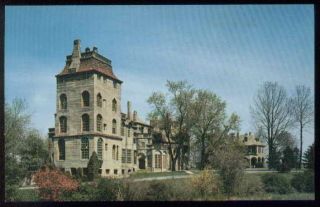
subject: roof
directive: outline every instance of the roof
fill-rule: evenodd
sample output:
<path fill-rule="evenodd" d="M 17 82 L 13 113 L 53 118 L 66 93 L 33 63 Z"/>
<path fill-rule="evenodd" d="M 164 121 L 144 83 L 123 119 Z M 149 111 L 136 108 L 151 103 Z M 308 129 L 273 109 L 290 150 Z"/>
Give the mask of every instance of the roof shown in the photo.
<path fill-rule="evenodd" d="M 240 141 L 241 139 L 246 146 L 252 145 L 263 146 L 267 146 L 263 143 L 262 143 L 260 139 L 256 139 L 255 135 L 253 134 L 248 134 L 250 135 L 244 134 L 246 135 L 240 135 Z M 244 140 L 245 137 L 247 137 L 247 141 Z"/>
<path fill-rule="evenodd" d="M 68 70 L 71 63 L 71 56 L 67 56 L 67 61 L 65 66 L 61 72 L 57 75 L 56 74 L 57 77 L 67 75 L 82 73 L 87 72 L 97 72 L 106 76 L 121 83 L 122 83 L 122 81 L 118 79 L 114 73 L 113 72 L 111 64 L 111 60 L 110 62 L 105 61 L 105 59 L 107 59 L 100 55 L 95 52 L 89 51 L 91 52 L 86 52 L 81 54 L 80 65 L 78 71 L 72 71 Z"/>

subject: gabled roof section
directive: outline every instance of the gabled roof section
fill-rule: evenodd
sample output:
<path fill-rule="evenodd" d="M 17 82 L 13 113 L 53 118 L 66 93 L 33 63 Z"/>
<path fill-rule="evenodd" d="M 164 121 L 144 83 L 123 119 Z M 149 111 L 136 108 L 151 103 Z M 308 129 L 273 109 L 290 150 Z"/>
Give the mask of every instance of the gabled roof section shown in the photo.
<path fill-rule="evenodd" d="M 58 77 L 67 75 L 71 75 L 79 73 L 90 72 L 96 72 L 106 76 L 120 83 L 122 83 L 122 81 L 117 78 L 112 69 L 111 60 L 103 56 L 98 53 L 98 50 L 95 46 L 91 52 L 89 48 L 86 48 L 85 52 L 79 54 L 81 55 L 75 55 L 76 54 L 75 50 L 81 51 L 80 50 L 80 40 L 76 40 L 75 39 L 74 44 L 78 44 L 77 47 L 75 46 L 72 55 L 70 55 L 66 56 L 66 64 L 62 71 L 57 75 L 55 76 Z M 75 63 L 76 62 L 80 62 L 79 66 L 78 67 L 74 67 Z"/>

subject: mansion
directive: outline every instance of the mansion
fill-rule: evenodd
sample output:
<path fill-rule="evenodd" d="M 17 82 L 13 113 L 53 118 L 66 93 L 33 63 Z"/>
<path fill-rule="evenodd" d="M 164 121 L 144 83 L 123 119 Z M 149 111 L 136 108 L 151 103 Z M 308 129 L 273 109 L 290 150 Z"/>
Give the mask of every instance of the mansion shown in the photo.
<path fill-rule="evenodd" d="M 132 111 L 132 107 L 131 102 L 127 102 L 127 109 L 125 114 L 121 109 L 121 89 L 123 82 L 115 75 L 110 60 L 98 53 L 98 49 L 95 47 L 91 50 L 87 47 L 83 53 L 80 47 L 80 40 L 74 40 L 73 50 L 71 55 L 66 56 L 66 64 L 62 71 L 56 75 L 57 84 L 56 99 L 55 128 L 49 128 L 49 148 L 50 158 L 56 166 L 74 175 L 80 169 L 83 174 L 87 174 L 87 164 L 93 152 L 97 153 L 98 159 L 102 160 L 102 165 L 100 171 L 101 176 L 113 176 L 126 175 L 141 169 L 145 169 L 151 171 L 165 171 L 169 169 L 170 163 L 169 155 L 166 149 L 165 141 L 156 143 L 152 136 L 153 128 L 150 124 L 146 123 L 139 119 L 137 111 Z"/>

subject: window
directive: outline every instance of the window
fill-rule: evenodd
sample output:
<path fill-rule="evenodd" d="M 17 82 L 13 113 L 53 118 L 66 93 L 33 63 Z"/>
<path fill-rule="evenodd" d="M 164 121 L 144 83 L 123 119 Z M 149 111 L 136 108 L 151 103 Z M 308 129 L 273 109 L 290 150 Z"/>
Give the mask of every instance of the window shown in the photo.
<path fill-rule="evenodd" d="M 67 96 L 65 94 L 61 94 L 60 97 L 60 109 L 67 109 Z"/>
<path fill-rule="evenodd" d="M 116 169 L 114 169 L 114 174 L 118 174 L 118 170 Z"/>
<path fill-rule="evenodd" d="M 85 107 L 89 106 L 90 98 L 89 92 L 88 91 L 84 91 L 82 94 L 82 106 Z"/>
<path fill-rule="evenodd" d="M 59 157 L 59 160 L 65 160 L 65 141 L 64 139 L 60 139 L 58 142 Z"/>
<path fill-rule="evenodd" d="M 100 93 L 98 93 L 97 96 L 97 105 L 98 107 L 102 107 L 102 97 Z"/>
<path fill-rule="evenodd" d="M 89 115 L 88 114 L 84 114 L 83 116 L 82 114 L 82 131 L 89 131 Z"/>
<path fill-rule="evenodd" d="M 128 149 L 127 150 L 127 163 L 131 163 L 132 161 L 132 150 Z"/>
<path fill-rule="evenodd" d="M 103 99 L 103 107 L 106 108 L 106 99 Z"/>
<path fill-rule="evenodd" d="M 126 163 L 126 149 L 122 149 L 122 163 Z"/>
<path fill-rule="evenodd" d="M 134 150 L 134 164 L 138 163 L 137 162 L 137 152 L 138 151 Z"/>
<path fill-rule="evenodd" d="M 112 150 L 112 159 L 115 160 L 115 155 L 116 147 L 117 146 L 113 145 Z"/>
<path fill-rule="evenodd" d="M 59 119 L 60 125 L 60 132 L 62 133 L 66 133 L 67 131 L 67 118 L 65 116 L 61 116 Z"/>
<path fill-rule="evenodd" d="M 116 151 L 116 160 L 119 160 L 119 146 L 117 144 Z"/>
<path fill-rule="evenodd" d="M 107 124 L 104 124 L 104 132 L 106 130 L 107 126 Z"/>
<path fill-rule="evenodd" d="M 131 133 L 130 130 L 130 126 L 128 129 L 128 136 L 129 138 Z"/>
<path fill-rule="evenodd" d="M 98 159 L 102 160 L 103 157 L 102 156 L 103 148 L 102 150 L 103 145 L 103 141 L 102 138 L 99 138 L 97 144 L 97 153 Z"/>
<path fill-rule="evenodd" d="M 117 85 L 116 81 L 113 81 L 113 87 L 116 88 L 117 88 Z"/>
<path fill-rule="evenodd" d="M 160 155 L 155 155 L 155 168 L 161 168 L 162 166 L 162 156 Z"/>
<path fill-rule="evenodd" d="M 115 134 L 116 134 L 116 124 L 117 124 L 115 119 L 113 119 L 112 124 L 112 133 Z"/>
<path fill-rule="evenodd" d="M 89 142 L 88 138 L 82 138 L 81 141 L 81 158 L 84 159 L 89 159 Z"/>
<path fill-rule="evenodd" d="M 108 151 L 108 144 L 106 142 L 105 147 L 105 151 Z"/>
<path fill-rule="evenodd" d="M 106 174 L 110 174 L 110 169 L 106 169 Z"/>
<path fill-rule="evenodd" d="M 112 111 L 116 112 L 117 110 L 117 103 L 116 99 L 113 99 L 112 102 Z"/>
<path fill-rule="evenodd" d="M 97 116 L 97 131 L 102 131 L 102 117 L 99 113 Z"/>
<path fill-rule="evenodd" d="M 124 136 L 124 124 L 122 122 L 121 127 L 121 136 Z"/>

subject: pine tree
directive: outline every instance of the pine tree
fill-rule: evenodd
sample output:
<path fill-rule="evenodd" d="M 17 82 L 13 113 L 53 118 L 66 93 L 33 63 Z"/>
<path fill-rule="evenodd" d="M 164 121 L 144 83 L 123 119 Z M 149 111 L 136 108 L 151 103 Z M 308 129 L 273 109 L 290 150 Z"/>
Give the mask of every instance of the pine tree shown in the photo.
<path fill-rule="evenodd" d="M 94 179 L 98 177 L 99 173 L 99 169 L 101 168 L 102 162 L 99 160 L 97 155 L 95 151 L 94 151 L 91 156 L 87 166 L 88 172 L 88 179 L 89 181 L 93 181 Z"/>
<path fill-rule="evenodd" d="M 283 152 L 282 162 L 280 166 L 281 166 L 279 170 L 282 172 L 289 172 L 293 167 L 294 169 L 295 163 L 294 153 L 293 151 L 290 147 L 286 147 Z"/>
<path fill-rule="evenodd" d="M 314 169 L 314 144 L 313 144 L 309 146 L 307 150 L 308 151 L 305 151 L 303 158 L 304 167 L 308 169 Z"/>

